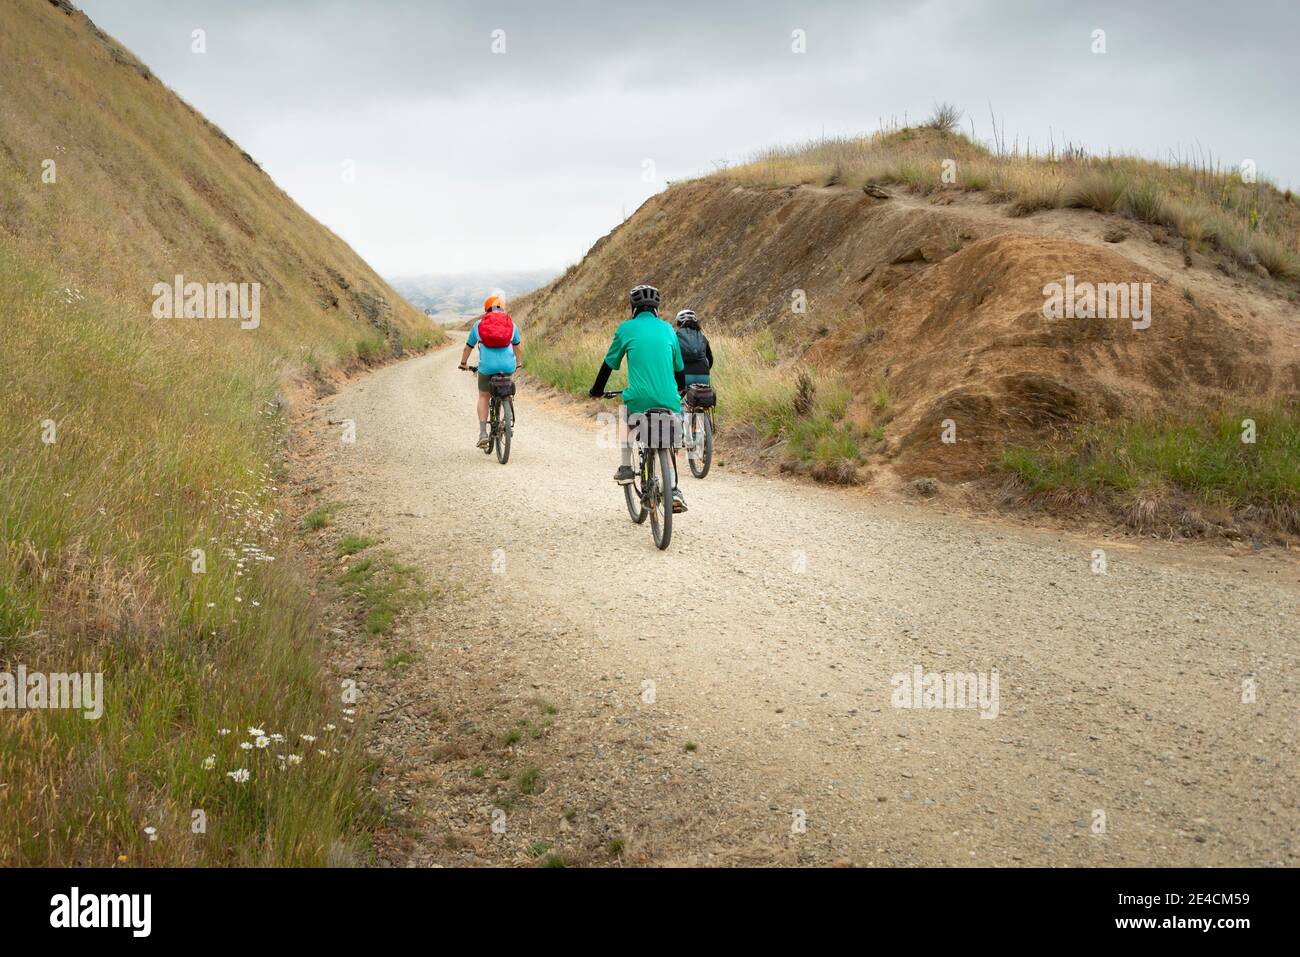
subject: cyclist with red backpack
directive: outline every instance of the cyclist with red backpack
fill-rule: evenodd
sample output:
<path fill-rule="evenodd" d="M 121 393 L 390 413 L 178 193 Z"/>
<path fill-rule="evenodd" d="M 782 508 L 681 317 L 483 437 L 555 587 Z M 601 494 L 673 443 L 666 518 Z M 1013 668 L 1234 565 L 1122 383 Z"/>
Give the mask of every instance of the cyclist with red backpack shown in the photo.
<path fill-rule="evenodd" d="M 477 414 L 479 423 L 478 448 L 486 449 L 490 440 L 489 431 L 489 413 L 491 377 L 498 374 L 512 374 L 517 370 L 520 338 L 518 328 L 504 309 L 502 298 L 491 294 L 484 303 L 484 314 L 469 331 L 458 368 L 467 372 L 467 361 L 473 348 L 477 346 L 479 350 Z"/>

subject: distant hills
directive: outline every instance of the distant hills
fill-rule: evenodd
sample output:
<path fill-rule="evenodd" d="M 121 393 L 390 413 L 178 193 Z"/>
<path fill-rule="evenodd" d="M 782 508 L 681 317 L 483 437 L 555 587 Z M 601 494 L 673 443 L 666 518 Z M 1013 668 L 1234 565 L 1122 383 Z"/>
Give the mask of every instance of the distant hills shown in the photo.
<path fill-rule="evenodd" d="M 520 270 L 514 271 L 395 277 L 389 280 L 390 285 L 407 301 L 444 324 L 455 325 L 469 317 L 480 314 L 483 301 L 495 291 L 505 297 L 508 309 L 511 299 L 540 287 L 558 275 L 558 270 Z"/>

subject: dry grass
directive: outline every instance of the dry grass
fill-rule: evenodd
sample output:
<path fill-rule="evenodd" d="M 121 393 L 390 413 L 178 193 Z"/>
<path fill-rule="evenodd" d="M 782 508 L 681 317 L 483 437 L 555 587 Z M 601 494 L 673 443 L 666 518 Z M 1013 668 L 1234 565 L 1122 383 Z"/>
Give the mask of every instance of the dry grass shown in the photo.
<path fill-rule="evenodd" d="M 725 459 L 728 443 L 739 443 L 743 436 L 756 437 L 761 447 L 780 449 L 786 461 L 830 474 L 841 474 L 861 462 L 869 446 L 879 438 L 879 432 L 861 428 L 849 415 L 852 395 L 841 374 L 821 368 L 814 374 L 779 356 L 769 333 L 749 337 L 709 336 L 716 361 L 712 377 L 720 401 L 714 417 L 719 439 L 719 456 Z M 554 336 L 532 336 L 523 347 L 527 372 L 545 384 L 575 396 L 586 396 L 608 346 L 608 337 L 595 333 L 565 333 Z M 625 369 L 613 375 L 607 388 L 618 391 L 626 381 Z"/>
<path fill-rule="evenodd" d="M 901 184 L 924 194 L 950 189 L 983 192 L 1007 204 L 1010 214 L 1021 215 L 1061 207 L 1088 208 L 1170 228 L 1196 247 L 1206 243 L 1249 269 L 1261 263 L 1273 277 L 1294 281 L 1300 277 L 1300 206 L 1291 192 L 1282 192 L 1264 178 L 1247 183 L 1236 169 L 1222 166 L 1209 157 L 1172 157 L 1165 163 L 1133 156 L 1092 156 L 1079 149 L 1035 151 L 1000 141 L 992 150 L 956 131 L 952 106 L 936 107 L 936 116 L 918 128 L 891 128 L 869 136 L 831 138 L 763 151 L 748 162 L 713 174 L 718 178 L 749 185 L 831 185 Z M 945 183 L 945 163 L 950 161 L 953 178 Z"/>

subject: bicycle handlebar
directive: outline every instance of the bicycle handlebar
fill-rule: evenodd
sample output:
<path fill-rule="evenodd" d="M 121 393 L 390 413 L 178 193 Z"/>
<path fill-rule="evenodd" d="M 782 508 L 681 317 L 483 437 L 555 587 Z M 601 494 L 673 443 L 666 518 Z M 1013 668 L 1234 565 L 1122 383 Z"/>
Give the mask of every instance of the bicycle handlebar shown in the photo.
<path fill-rule="evenodd" d="M 478 369 L 478 365 L 466 365 L 460 367 L 462 370 L 477 373 Z"/>
<path fill-rule="evenodd" d="M 621 390 L 617 391 L 608 391 L 602 393 L 602 398 L 609 399 L 613 399 L 620 398 L 622 394 Z"/>

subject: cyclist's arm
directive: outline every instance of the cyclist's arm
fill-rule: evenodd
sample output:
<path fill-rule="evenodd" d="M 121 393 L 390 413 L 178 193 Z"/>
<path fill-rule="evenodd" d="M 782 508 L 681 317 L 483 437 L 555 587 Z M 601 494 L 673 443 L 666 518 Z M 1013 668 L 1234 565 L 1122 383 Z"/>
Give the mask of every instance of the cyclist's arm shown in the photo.
<path fill-rule="evenodd" d="M 623 329 L 621 325 L 616 331 L 597 375 L 595 382 L 589 391 L 589 395 L 594 398 L 602 395 L 610 375 L 621 365 L 623 357 L 627 350 L 627 343 L 623 335 Z"/>
<path fill-rule="evenodd" d="M 711 369 L 714 363 L 714 357 L 711 349 L 711 345 L 706 337 L 705 341 L 706 343 L 706 357 L 709 368 Z"/>
<path fill-rule="evenodd" d="M 520 348 L 520 338 L 518 326 L 514 326 L 511 345 L 516 361 L 517 365 L 522 364 L 522 358 Z"/>
<path fill-rule="evenodd" d="M 461 368 L 464 368 L 473 348 L 478 344 L 478 337 L 477 333 L 478 327 L 477 321 L 471 328 L 462 352 L 462 356 L 459 364 Z"/>

